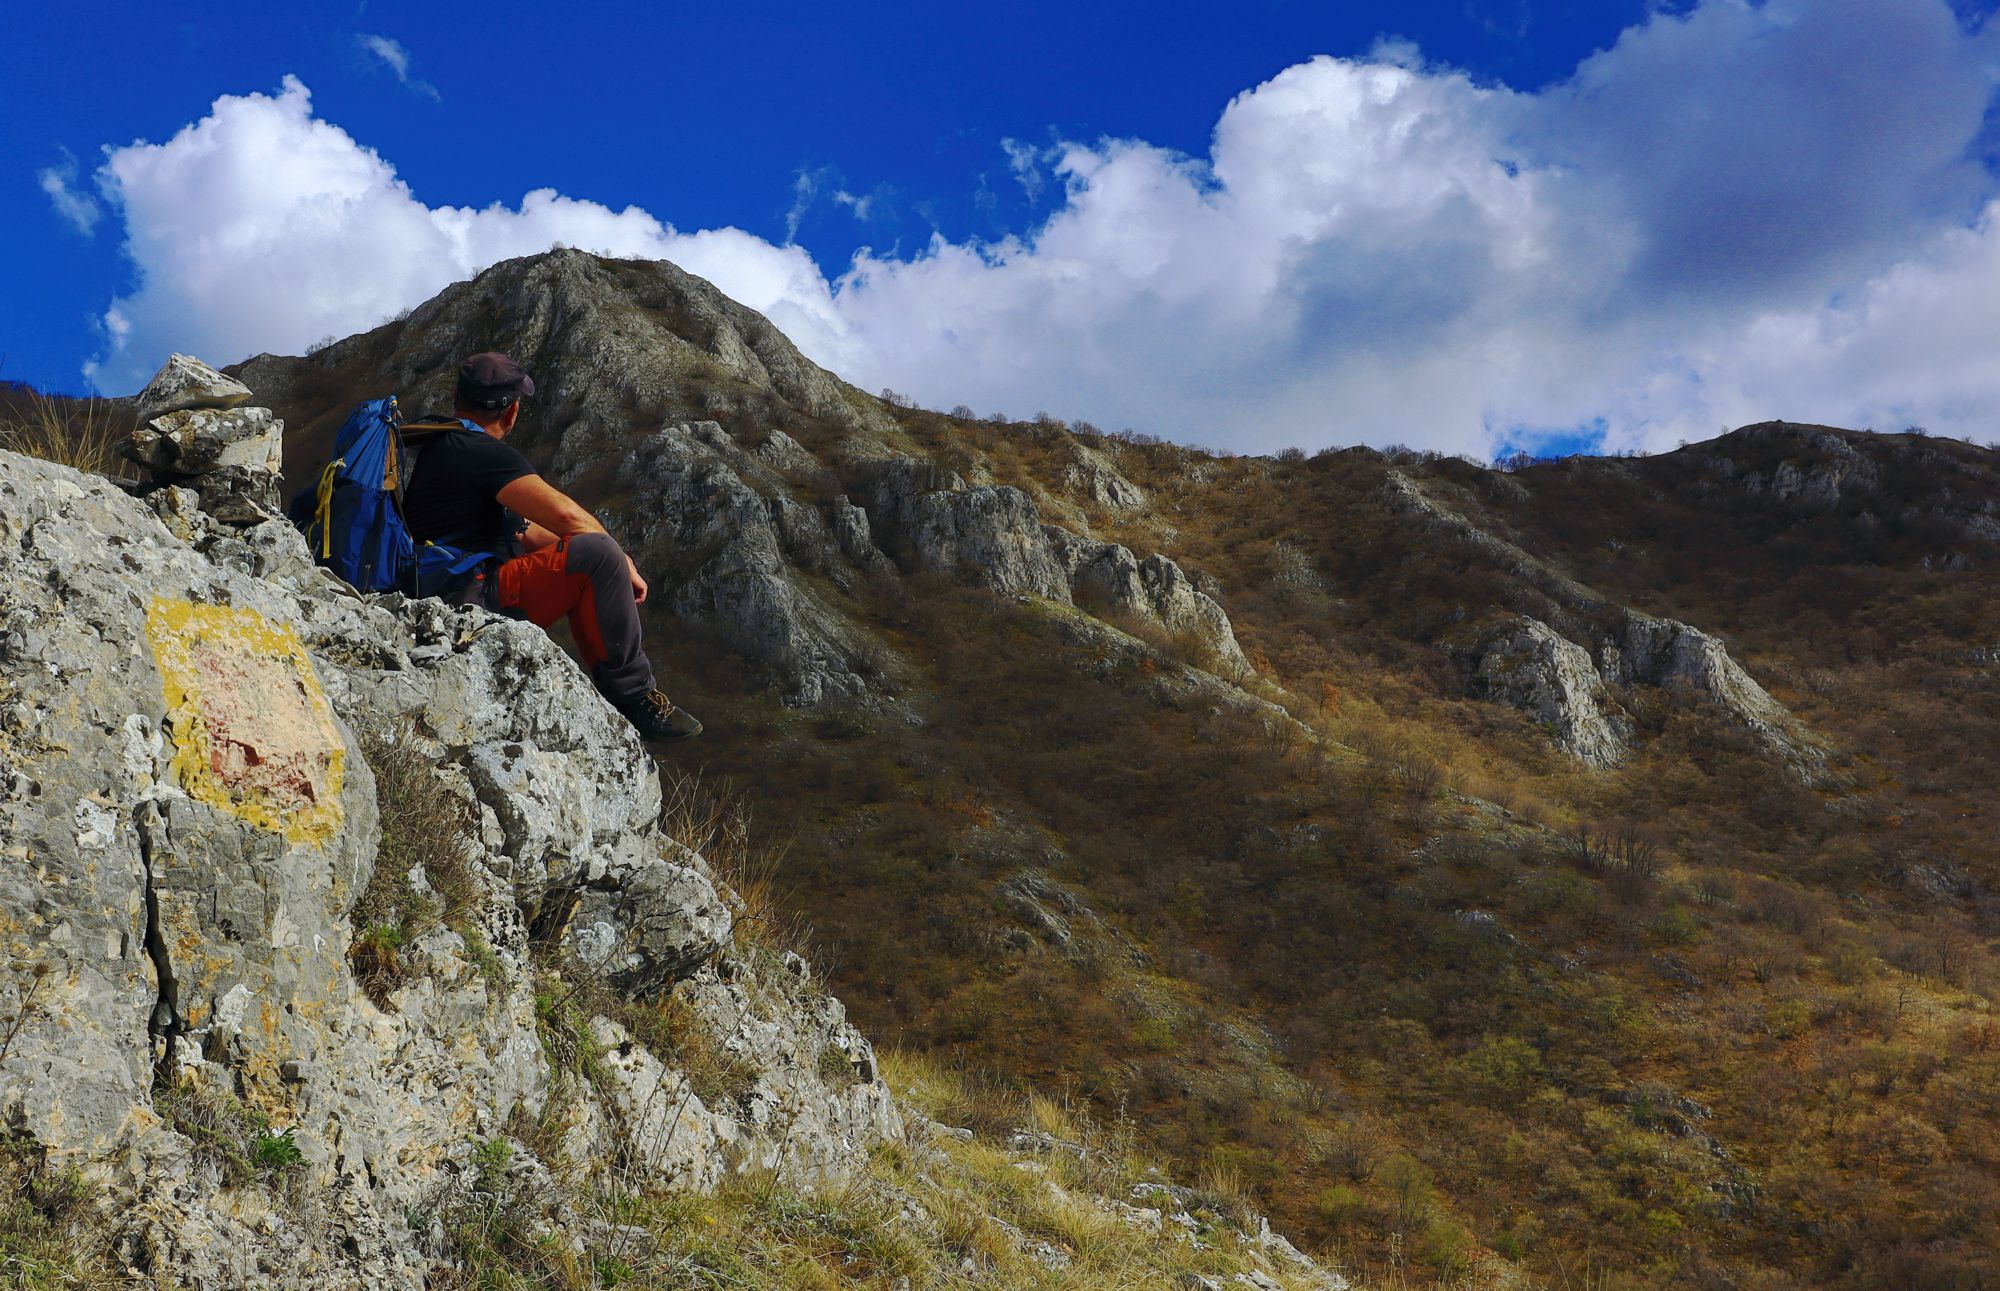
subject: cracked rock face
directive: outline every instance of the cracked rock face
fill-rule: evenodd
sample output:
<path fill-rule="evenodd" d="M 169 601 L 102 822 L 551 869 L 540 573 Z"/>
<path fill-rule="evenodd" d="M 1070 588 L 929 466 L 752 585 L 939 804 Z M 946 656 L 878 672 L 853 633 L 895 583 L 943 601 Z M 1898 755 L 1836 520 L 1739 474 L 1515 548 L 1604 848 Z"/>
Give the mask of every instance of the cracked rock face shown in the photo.
<path fill-rule="evenodd" d="M 0 1010 L 23 1019 L 0 1068 L 0 1110 L 11 1127 L 96 1182 L 126 1258 L 181 1286 L 421 1287 L 430 1259 L 409 1222 L 466 1170 L 469 1152 L 522 1116 L 567 1107 L 577 1169 L 605 1168 L 635 1133 L 665 1135 L 658 1104 L 671 1091 L 672 1152 L 655 1153 L 658 1180 L 704 1185 L 752 1165 L 814 1178 L 840 1174 L 900 1122 L 865 1041 L 804 975 L 736 960 L 730 898 L 700 857 L 660 834 L 657 770 L 569 658 L 533 627 L 432 601 L 354 597 L 316 571 L 289 524 L 219 524 L 188 489 L 163 488 L 139 502 L 98 478 L 0 452 Z M 477 825 L 463 845 L 476 896 L 468 924 L 428 931 L 405 951 L 424 965 L 378 1006 L 350 968 L 351 907 L 383 863 L 378 778 L 361 737 L 410 748 Z M 709 1106 L 665 1055 L 622 1049 L 623 1093 L 574 1088 L 549 1064 L 537 1027 L 536 975 L 565 958 L 636 999 L 676 992 L 742 1068 L 743 1088 Z M 309 1226 L 258 1186 L 232 1184 L 174 1126 L 160 1095 L 234 1098 L 294 1136 L 315 1221 Z M 827 1051 L 850 1058 L 846 1079 L 828 1078 Z M 395 878 L 420 888 L 422 869 Z"/>
<path fill-rule="evenodd" d="M 683 568 L 668 603 L 683 618 L 713 626 L 784 679 L 789 702 L 805 706 L 867 693 L 863 647 L 842 618 L 793 573 L 797 570 L 824 572 L 839 582 L 886 571 L 887 560 L 871 546 L 865 514 L 850 506 L 838 507 L 831 526 L 817 509 L 794 498 L 789 482 L 765 459 L 794 460 L 805 452 L 786 438 L 780 448 L 762 456 L 741 448 L 714 422 L 676 425 L 648 436 L 626 455 L 620 473 L 636 484 L 634 501 L 619 521 L 619 536 L 648 568 Z"/>
<path fill-rule="evenodd" d="M 1521 616 L 1496 631 L 1483 642 L 1475 669 L 1475 679 L 1487 697 L 1520 709 L 1548 728 L 1563 749 L 1589 766 L 1604 769 L 1620 765 L 1628 751 L 1629 723 L 1606 712 L 1613 706 L 1587 652 L 1538 620 Z"/>
<path fill-rule="evenodd" d="M 967 486 L 959 476 L 913 458 L 888 463 L 877 477 L 873 514 L 904 559 L 914 569 L 957 573 L 1001 593 L 1037 596 L 1064 604 L 1082 603 L 1114 615 L 1127 617 L 1189 642 L 1209 656 L 1204 665 L 1226 674 L 1249 669 L 1225 611 L 1214 599 L 1198 589 L 1174 561 L 1158 553 L 1139 560 L 1128 549 L 1042 522 L 1034 501 L 1021 490 L 1005 486 Z"/>

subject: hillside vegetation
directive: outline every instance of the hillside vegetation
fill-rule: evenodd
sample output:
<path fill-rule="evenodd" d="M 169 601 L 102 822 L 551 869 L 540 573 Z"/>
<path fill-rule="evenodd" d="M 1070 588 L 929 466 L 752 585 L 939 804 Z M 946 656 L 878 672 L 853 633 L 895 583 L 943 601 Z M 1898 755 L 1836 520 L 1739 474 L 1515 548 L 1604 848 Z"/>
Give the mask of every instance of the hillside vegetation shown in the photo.
<path fill-rule="evenodd" d="M 2000 479 L 1991 450 L 1920 436 L 1766 424 L 1659 457 L 1489 466 L 1368 448 L 1247 460 L 1064 424 L 938 413 L 859 393 L 805 363 L 766 322 L 671 267 L 558 253 L 499 266 L 396 322 L 297 360 L 263 355 L 235 371 L 288 420 L 288 473 L 301 481 L 354 400 L 394 389 L 419 407 L 438 402 L 459 354 L 496 347 L 521 358 L 542 388 L 519 445 L 595 505 L 656 578 L 649 644 L 671 689 L 710 729 L 675 760 L 751 804 L 776 907 L 801 923 L 860 1027 L 883 1043 L 1083 1108 L 1219 1196 L 1243 1196 L 1298 1242 L 1380 1282 L 1618 1287 L 1987 1287 L 2000 1260 L 2000 1029 L 1991 776 L 2000 728 Z M 1105 544 L 1174 564 L 1122 582 Z M 1216 634 L 1198 596 L 1226 610 L 1230 640 Z"/>

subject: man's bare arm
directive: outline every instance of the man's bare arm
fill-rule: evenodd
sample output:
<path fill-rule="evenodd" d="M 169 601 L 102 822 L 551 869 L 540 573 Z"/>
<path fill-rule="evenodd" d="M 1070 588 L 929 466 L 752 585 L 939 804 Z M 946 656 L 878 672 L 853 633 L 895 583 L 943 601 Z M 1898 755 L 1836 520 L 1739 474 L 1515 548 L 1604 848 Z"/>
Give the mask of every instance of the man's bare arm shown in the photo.
<path fill-rule="evenodd" d="M 559 540 L 585 533 L 607 533 L 594 515 L 538 475 L 529 475 L 517 479 L 502 487 L 495 496 L 498 503 L 528 520 L 528 529 L 521 541 L 526 551 L 540 550 Z M 648 595 L 648 584 L 627 555 L 628 570 L 636 600 L 643 603 Z"/>
<path fill-rule="evenodd" d="M 602 533 L 607 532 L 594 515 L 538 475 L 528 475 L 517 479 L 499 489 L 495 497 L 500 504 L 528 520 L 531 526 L 540 526 L 558 539 L 591 532 Z"/>

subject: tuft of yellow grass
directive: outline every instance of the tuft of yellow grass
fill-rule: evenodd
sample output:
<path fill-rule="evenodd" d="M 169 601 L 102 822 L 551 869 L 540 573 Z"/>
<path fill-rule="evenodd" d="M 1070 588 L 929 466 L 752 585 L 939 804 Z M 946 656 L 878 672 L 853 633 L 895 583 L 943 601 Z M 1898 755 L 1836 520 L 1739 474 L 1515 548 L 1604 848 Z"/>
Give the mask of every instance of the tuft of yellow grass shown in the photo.
<path fill-rule="evenodd" d="M 0 417 L 0 448 L 95 474 L 114 474 L 119 461 L 112 450 L 121 435 L 114 419 L 97 399 L 65 399 L 35 391 L 27 391 L 24 399 Z"/>

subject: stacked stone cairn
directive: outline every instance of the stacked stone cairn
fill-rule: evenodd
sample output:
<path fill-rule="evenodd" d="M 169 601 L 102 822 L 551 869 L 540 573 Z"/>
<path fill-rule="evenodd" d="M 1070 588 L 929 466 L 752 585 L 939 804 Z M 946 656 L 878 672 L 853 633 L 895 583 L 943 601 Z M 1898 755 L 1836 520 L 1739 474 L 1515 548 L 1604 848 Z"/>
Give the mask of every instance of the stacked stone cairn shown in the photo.
<path fill-rule="evenodd" d="M 251 396 L 249 387 L 190 356 L 174 353 L 135 400 L 140 427 L 118 446 L 121 455 L 142 467 L 146 477 L 129 487 L 142 496 L 173 487 L 190 490 L 198 497 L 200 509 L 226 526 L 250 527 L 281 515 L 281 461 L 283 422 L 268 409 L 242 406 Z"/>

